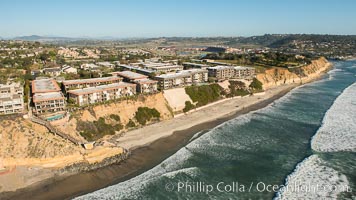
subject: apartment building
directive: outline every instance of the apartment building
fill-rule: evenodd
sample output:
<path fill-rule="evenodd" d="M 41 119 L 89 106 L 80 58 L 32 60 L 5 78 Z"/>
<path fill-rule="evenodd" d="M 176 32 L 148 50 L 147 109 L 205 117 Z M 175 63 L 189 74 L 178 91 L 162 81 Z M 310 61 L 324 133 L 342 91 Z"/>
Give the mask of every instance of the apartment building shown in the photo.
<path fill-rule="evenodd" d="M 145 69 L 150 70 L 157 73 L 166 73 L 179 71 L 184 69 L 185 68 L 181 65 L 179 65 L 168 63 L 148 62 L 141 62 L 139 63 L 132 63 L 133 66 L 139 67 Z"/>
<path fill-rule="evenodd" d="M 83 79 L 69 80 L 63 81 L 63 85 L 66 91 L 75 89 L 79 89 L 83 88 L 99 86 L 100 85 L 104 85 L 109 84 L 122 82 L 123 78 L 115 76 L 111 77 L 93 78 L 91 79 Z"/>
<path fill-rule="evenodd" d="M 24 108 L 23 95 L 23 88 L 21 84 L 19 83 L 12 83 L 10 84 L 0 84 L 0 114 L 7 114 L 20 113 L 22 112 Z"/>
<path fill-rule="evenodd" d="M 124 65 L 120 65 L 120 67 L 124 70 L 128 70 L 137 72 L 141 74 L 148 75 L 155 73 L 154 71 L 148 69 L 144 69 L 136 66 Z"/>
<path fill-rule="evenodd" d="M 210 66 L 206 64 L 197 63 L 185 62 L 181 64 L 187 69 L 195 68 L 200 69 L 206 69 Z"/>
<path fill-rule="evenodd" d="M 158 82 L 154 80 L 149 79 L 148 76 L 130 71 L 123 71 L 121 72 L 112 72 L 113 76 L 118 76 L 122 77 L 124 81 L 129 82 L 136 84 L 136 89 L 138 93 L 153 93 L 157 92 L 158 88 L 157 85 Z"/>
<path fill-rule="evenodd" d="M 175 65 L 163 63 L 161 64 L 163 65 L 155 66 L 146 67 L 146 69 L 150 69 L 154 71 L 154 72 L 165 73 L 174 72 L 179 71 L 184 69 L 184 67 L 180 65 Z"/>
<path fill-rule="evenodd" d="M 158 76 L 154 78 L 158 81 L 158 85 L 161 90 L 179 87 L 182 87 L 196 84 L 203 83 L 208 81 L 208 70 L 200 69 L 194 69 L 190 70 L 183 70 L 179 72 L 171 74 L 165 74 Z"/>
<path fill-rule="evenodd" d="M 83 88 L 81 89 L 71 90 L 67 92 L 69 98 L 74 100 L 79 106 L 81 106 L 102 102 L 117 99 L 128 96 L 132 96 L 132 95 L 136 94 L 136 86 L 137 85 L 129 83 L 122 82 L 118 83 L 114 83 L 106 85 L 102 85 L 94 87 Z"/>
<path fill-rule="evenodd" d="M 254 77 L 255 75 L 255 69 L 252 67 L 231 66 L 222 66 L 218 65 L 220 66 L 211 67 L 207 68 L 209 72 L 209 77 L 213 77 L 217 79 L 218 80 L 224 80 L 236 78 L 237 79 L 250 79 Z"/>
<path fill-rule="evenodd" d="M 255 68 L 251 67 L 248 67 L 239 66 L 235 67 L 235 74 L 234 76 L 238 78 L 245 79 L 251 79 L 256 76 L 256 72 Z"/>
<path fill-rule="evenodd" d="M 43 79 L 39 80 L 35 80 L 31 82 L 32 91 L 33 97 L 32 95 L 32 100 L 34 104 L 34 111 L 38 114 L 46 113 L 51 112 L 56 112 L 65 110 L 66 104 L 64 95 L 62 93 L 60 88 L 57 83 L 54 79 Z"/>

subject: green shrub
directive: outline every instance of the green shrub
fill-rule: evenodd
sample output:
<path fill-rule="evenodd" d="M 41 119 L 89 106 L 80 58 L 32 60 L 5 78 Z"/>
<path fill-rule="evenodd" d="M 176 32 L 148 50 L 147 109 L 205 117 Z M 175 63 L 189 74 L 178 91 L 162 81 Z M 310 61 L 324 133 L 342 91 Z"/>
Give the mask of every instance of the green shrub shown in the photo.
<path fill-rule="evenodd" d="M 97 121 L 89 122 L 79 121 L 78 120 L 77 129 L 84 138 L 89 141 L 94 141 L 106 135 L 111 135 L 115 134 L 115 131 L 119 131 L 123 129 L 123 125 L 121 124 L 117 124 L 113 125 L 109 124 L 106 124 L 105 120 L 102 116 Z"/>
<path fill-rule="evenodd" d="M 262 83 L 257 79 L 255 77 L 249 87 L 253 89 L 255 91 L 261 91 L 263 90 Z"/>
<path fill-rule="evenodd" d="M 245 83 L 244 83 L 240 81 L 229 81 L 230 85 L 229 84 L 230 93 L 225 96 L 229 97 L 240 96 L 245 96 L 250 94 L 248 90 L 246 90 L 246 88 Z"/>
<path fill-rule="evenodd" d="M 135 114 L 135 118 L 139 124 L 144 125 L 149 121 L 150 121 L 155 118 L 158 119 L 160 118 L 160 113 L 154 108 L 143 107 L 139 107 Z"/>
<path fill-rule="evenodd" d="M 194 86 L 186 87 L 185 90 L 188 95 L 189 95 L 193 102 L 197 102 L 196 106 L 198 107 L 203 106 L 209 103 L 219 100 L 221 97 L 221 92 L 224 90 L 217 84 L 209 84 L 211 85 Z"/>
<path fill-rule="evenodd" d="M 111 114 L 109 117 L 114 120 L 119 122 L 120 120 L 120 116 L 119 115 Z"/>
<path fill-rule="evenodd" d="M 185 109 L 184 107 L 183 112 L 187 112 L 195 108 L 195 107 L 190 101 L 186 101 L 185 104 Z"/>
<path fill-rule="evenodd" d="M 126 124 L 126 128 L 131 128 L 136 127 L 136 126 L 135 122 L 130 119 L 128 123 Z"/>

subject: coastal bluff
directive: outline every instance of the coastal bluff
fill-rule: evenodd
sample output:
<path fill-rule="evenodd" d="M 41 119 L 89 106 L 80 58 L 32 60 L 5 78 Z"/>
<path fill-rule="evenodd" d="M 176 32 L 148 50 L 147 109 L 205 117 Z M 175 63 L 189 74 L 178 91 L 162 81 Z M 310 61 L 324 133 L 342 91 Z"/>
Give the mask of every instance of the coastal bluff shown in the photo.
<path fill-rule="evenodd" d="M 81 130 L 89 129 L 93 131 L 93 126 L 97 126 L 97 122 L 101 120 L 109 125 L 114 126 L 118 124 L 121 126 L 121 129 L 114 132 L 125 132 L 130 129 L 135 128 L 139 128 L 140 126 L 135 116 L 139 108 L 143 108 L 154 109 L 160 113 L 159 121 L 166 120 L 173 118 L 173 113 L 162 93 L 156 93 L 158 94 L 146 95 L 141 95 L 136 97 L 108 103 L 90 106 L 91 107 L 80 108 L 75 111 L 71 112 L 71 116 L 67 122 L 57 126 L 57 128 L 67 132 L 75 133 L 78 135 L 80 135 Z M 115 124 L 111 122 L 113 121 L 112 117 L 114 116 L 118 118 Z M 132 127 L 128 127 L 128 123 L 135 123 Z M 148 124 L 152 122 L 149 120 Z"/>
<path fill-rule="evenodd" d="M 320 57 L 319 59 L 313 60 L 310 64 L 306 65 L 294 70 L 289 70 L 285 68 L 279 68 L 275 67 L 275 68 L 268 69 L 263 73 L 258 74 L 256 78 L 263 84 L 263 89 L 267 89 L 282 85 L 295 83 L 298 84 L 302 84 L 310 81 L 318 77 L 322 73 L 328 70 L 329 67 L 331 67 L 331 63 L 324 57 Z"/>

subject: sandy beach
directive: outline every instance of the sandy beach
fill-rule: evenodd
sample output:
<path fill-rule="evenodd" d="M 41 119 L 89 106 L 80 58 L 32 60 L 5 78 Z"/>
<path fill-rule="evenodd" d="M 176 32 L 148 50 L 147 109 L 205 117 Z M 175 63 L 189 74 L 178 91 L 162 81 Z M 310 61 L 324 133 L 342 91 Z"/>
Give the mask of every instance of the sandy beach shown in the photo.
<path fill-rule="evenodd" d="M 203 133 L 223 123 L 240 115 L 265 107 L 277 99 L 283 96 L 298 84 L 290 84 L 267 90 L 264 95 L 258 95 L 241 98 L 225 99 L 218 103 L 210 105 L 188 114 L 169 120 L 150 125 L 127 133 L 121 137 L 114 136 L 111 140 L 124 147 L 132 151 L 130 158 L 116 165 L 111 165 L 91 171 L 68 176 L 53 177 L 40 182 L 26 188 L 11 192 L 0 194 L 0 199 L 28 199 L 28 195 L 33 199 L 39 200 L 44 199 L 69 199 L 81 195 L 127 180 L 144 172 L 155 166 L 187 144 L 194 135 L 199 132 Z"/>
<path fill-rule="evenodd" d="M 224 99 L 219 102 L 213 103 L 202 108 L 198 108 L 199 110 L 187 114 L 183 114 L 170 120 L 164 121 L 157 123 L 138 129 L 125 133 L 122 137 L 114 136 L 110 141 L 115 143 L 127 149 L 132 150 L 143 146 L 147 146 L 154 141 L 160 138 L 170 136 L 175 132 L 184 130 L 201 123 L 207 123 L 211 121 L 218 120 L 219 118 L 226 117 L 244 109 L 250 106 L 266 100 L 270 99 L 279 94 L 290 90 L 296 86 L 296 84 L 290 84 L 277 87 L 267 90 L 264 94 L 241 97 L 238 97 L 230 99 Z"/>

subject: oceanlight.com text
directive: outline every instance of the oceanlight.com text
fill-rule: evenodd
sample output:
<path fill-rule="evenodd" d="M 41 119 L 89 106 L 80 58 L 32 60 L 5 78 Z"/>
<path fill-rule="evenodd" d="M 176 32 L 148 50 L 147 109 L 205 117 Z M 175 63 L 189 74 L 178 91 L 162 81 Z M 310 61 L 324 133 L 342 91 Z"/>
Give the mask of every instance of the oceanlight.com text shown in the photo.
<path fill-rule="evenodd" d="M 302 183 L 296 182 L 288 186 L 280 185 L 267 184 L 263 182 L 252 182 L 248 184 L 242 184 L 238 182 L 220 182 L 212 184 L 204 182 L 183 182 L 179 181 L 177 182 L 170 182 L 165 185 L 165 190 L 171 192 L 199 193 L 203 193 L 208 194 L 213 192 L 222 193 L 234 193 L 257 192 L 272 192 L 274 193 L 283 191 L 309 193 L 330 192 L 334 191 L 343 192 L 353 192 L 349 186 L 340 185 L 316 184 L 306 183 Z"/>

